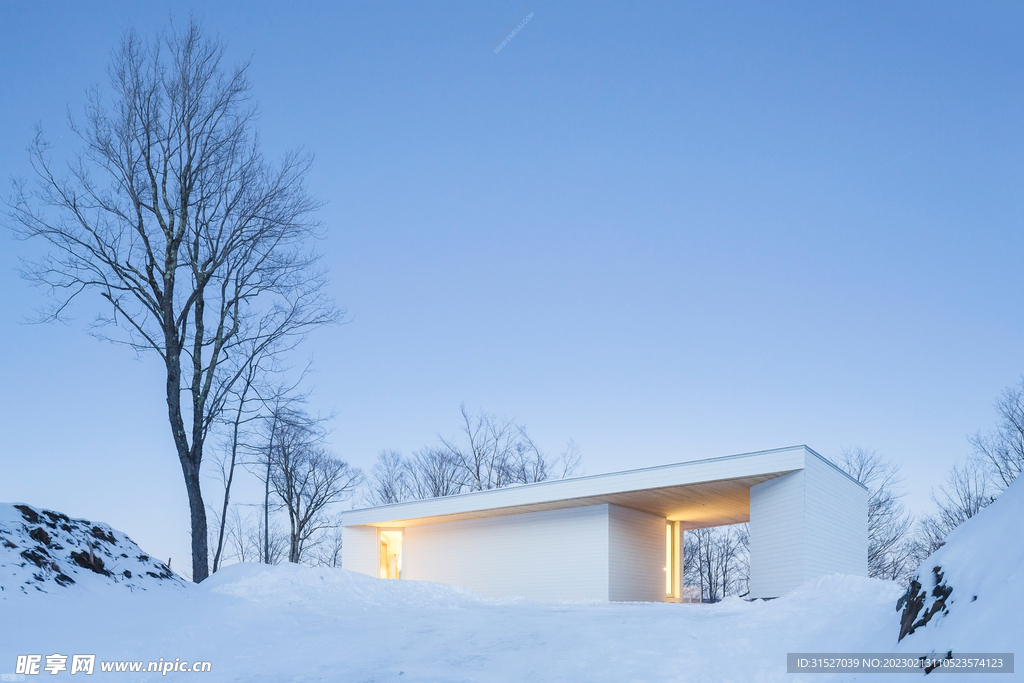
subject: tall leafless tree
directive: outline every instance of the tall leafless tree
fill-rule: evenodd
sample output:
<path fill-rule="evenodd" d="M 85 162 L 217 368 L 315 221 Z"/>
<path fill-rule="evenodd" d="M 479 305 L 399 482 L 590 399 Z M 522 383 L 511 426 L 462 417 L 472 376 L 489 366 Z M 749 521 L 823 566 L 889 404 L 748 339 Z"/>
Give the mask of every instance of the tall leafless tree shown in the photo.
<path fill-rule="evenodd" d="M 272 554 L 269 545 L 274 537 L 271 531 L 271 513 L 280 506 L 274 496 L 273 480 L 281 441 L 289 434 L 301 434 L 308 443 L 319 443 L 326 437 L 325 418 L 311 415 L 304 409 L 307 394 L 295 394 L 294 386 L 276 389 L 260 403 L 262 410 L 255 424 L 255 433 L 246 444 L 245 464 L 261 483 L 263 487 L 263 499 L 261 505 L 262 528 L 261 537 L 265 545 L 261 554 L 263 558 L 270 558 Z"/>
<path fill-rule="evenodd" d="M 868 488 L 868 570 L 871 577 L 893 580 L 907 577 L 914 570 L 912 546 L 909 541 L 913 518 L 901 501 L 903 495 L 899 466 L 873 449 L 857 447 L 843 450 L 840 454 L 837 464 L 852 477 Z"/>
<path fill-rule="evenodd" d="M 329 507 L 351 497 L 364 479 L 360 470 L 333 456 L 325 449 L 316 433 L 293 422 L 282 422 L 283 427 L 278 431 L 272 453 L 271 483 L 288 517 L 290 537 L 288 560 L 295 563 L 301 562 L 307 542 L 330 525 Z"/>
<path fill-rule="evenodd" d="M 193 581 L 202 581 L 209 572 L 207 521 L 200 483 L 205 441 L 231 389 L 245 370 L 249 355 L 275 345 L 293 344 L 312 328 L 337 320 L 339 312 L 324 294 L 324 275 L 308 245 L 318 226 L 311 216 L 320 204 L 307 193 L 304 181 L 312 159 L 305 153 L 289 153 L 275 166 L 263 157 L 253 124 L 257 109 L 250 96 L 247 63 L 230 69 L 224 65 L 224 42 L 207 37 L 198 23 L 192 20 L 182 31 L 173 30 L 147 43 L 133 31 L 126 32 L 110 64 L 110 106 L 92 89 L 82 119 L 68 118 L 81 146 L 63 172 L 52 158 L 50 145 L 39 130 L 29 150 L 37 182 L 16 181 L 7 214 L 18 236 L 47 243 L 48 254 L 24 269 L 25 277 L 50 291 L 54 302 L 46 317 L 58 319 L 81 293 L 97 293 L 103 303 L 92 332 L 137 351 L 157 353 L 165 370 L 162 382 L 171 434 L 185 483 L 190 507 Z"/>
<path fill-rule="evenodd" d="M 272 383 L 272 379 L 279 379 L 283 371 L 278 354 L 271 349 L 265 354 L 251 356 L 245 371 L 229 394 L 228 402 L 221 421 L 225 430 L 223 450 L 213 458 L 220 469 L 219 475 L 223 488 L 222 508 L 213 514 L 216 521 L 215 548 L 212 571 L 216 572 L 220 567 L 225 545 L 226 524 L 235 473 L 239 465 L 255 469 L 257 477 L 264 483 L 263 522 L 264 527 L 262 537 L 267 545 L 271 542 L 270 523 L 270 469 L 272 462 L 269 452 L 273 445 L 276 426 L 282 420 L 316 429 L 318 422 L 309 418 L 300 410 L 310 392 L 300 392 L 299 387 L 309 370 L 308 366 L 293 383 Z M 260 556 L 271 557 L 270 547 L 264 547 Z"/>

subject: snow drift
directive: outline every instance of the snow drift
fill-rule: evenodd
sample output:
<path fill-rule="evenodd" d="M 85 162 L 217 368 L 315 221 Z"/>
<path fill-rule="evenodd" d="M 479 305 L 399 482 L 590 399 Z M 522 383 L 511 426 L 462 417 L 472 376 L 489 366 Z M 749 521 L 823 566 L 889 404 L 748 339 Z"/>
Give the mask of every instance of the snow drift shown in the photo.
<path fill-rule="evenodd" d="M 230 595 L 273 608 L 285 606 L 297 606 L 317 612 L 335 612 L 340 610 L 393 608 L 413 605 L 443 609 L 480 604 L 500 604 L 523 602 L 522 598 L 500 599 L 486 598 L 461 587 L 422 581 L 385 581 L 364 574 L 336 568 L 310 567 L 294 564 L 272 565 L 246 563 L 226 566 L 202 583 L 202 587 L 219 594 Z"/>
<path fill-rule="evenodd" d="M 73 519 L 61 513 L 21 504 L 0 504 L 0 599 L 14 593 L 64 591 L 83 585 L 111 584 L 134 589 L 144 589 L 157 585 L 182 585 L 183 581 L 164 564 L 150 557 L 125 535 L 104 524 L 82 519 Z"/>
<path fill-rule="evenodd" d="M 1024 491 L 1017 483 L 988 509 L 956 531 L 919 571 L 920 614 L 934 611 L 933 617 L 896 644 L 901 614 L 892 608 L 905 588 L 893 582 L 839 575 L 821 577 L 776 600 L 748 602 L 733 597 L 714 605 L 648 603 L 556 602 L 486 598 L 459 587 L 423 582 L 382 580 L 342 569 L 244 564 L 225 567 L 200 585 L 186 584 L 121 533 L 103 525 L 28 506 L 0 506 L 0 674 L 13 672 L 19 654 L 95 654 L 97 661 L 210 661 L 213 668 L 202 681 L 385 681 L 423 683 L 438 681 L 694 681 L 906 681 L 908 674 L 786 674 L 787 652 L 843 653 L 1012 651 L 1022 635 L 1019 587 L 1024 544 L 1013 535 L 1024 510 Z M 164 675 L 119 673 L 121 681 L 155 681 Z M 944 601 L 934 595 L 935 565 L 942 577 Z M 195 680 L 190 673 L 170 672 L 169 679 Z"/>
<path fill-rule="evenodd" d="M 1024 580 L 1024 534 L 1020 529 L 1024 514 L 1024 483 L 1019 478 L 989 506 L 953 530 L 947 537 L 943 546 L 925 560 L 917 571 L 906 593 L 896 605 L 901 612 L 900 651 L 938 654 L 1015 652 L 1024 640 L 1024 594 L 1020 591 Z"/>

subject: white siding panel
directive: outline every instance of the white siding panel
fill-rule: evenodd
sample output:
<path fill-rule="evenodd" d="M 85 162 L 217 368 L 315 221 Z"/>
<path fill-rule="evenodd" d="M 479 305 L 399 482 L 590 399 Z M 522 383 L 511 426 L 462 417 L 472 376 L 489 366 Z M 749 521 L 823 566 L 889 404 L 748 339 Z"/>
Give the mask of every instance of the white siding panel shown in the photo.
<path fill-rule="evenodd" d="M 800 470 L 751 487 L 750 498 L 750 596 L 756 598 L 777 597 L 799 586 L 804 579 L 804 472 Z"/>
<path fill-rule="evenodd" d="M 512 515 L 429 524 L 406 528 L 403 539 L 403 579 L 433 581 L 462 586 L 488 596 L 520 596 L 536 599 L 608 599 L 609 505 L 600 505 Z"/>
<path fill-rule="evenodd" d="M 609 504 L 609 599 L 615 601 L 664 601 L 666 597 L 666 522 L 665 518 Z"/>
<path fill-rule="evenodd" d="M 352 526 L 342 528 L 342 568 L 374 576 L 379 574 L 379 556 L 377 534 L 377 529 L 373 527 Z"/>
<path fill-rule="evenodd" d="M 804 469 L 751 487 L 750 518 L 750 597 L 778 597 L 807 581 L 831 573 L 867 575 L 867 491 L 817 454 L 807 451 Z"/>
<path fill-rule="evenodd" d="M 805 469 L 805 528 L 806 550 L 805 581 L 825 574 L 842 573 L 867 576 L 867 509 L 868 491 L 854 483 L 831 465 L 809 454 Z"/>

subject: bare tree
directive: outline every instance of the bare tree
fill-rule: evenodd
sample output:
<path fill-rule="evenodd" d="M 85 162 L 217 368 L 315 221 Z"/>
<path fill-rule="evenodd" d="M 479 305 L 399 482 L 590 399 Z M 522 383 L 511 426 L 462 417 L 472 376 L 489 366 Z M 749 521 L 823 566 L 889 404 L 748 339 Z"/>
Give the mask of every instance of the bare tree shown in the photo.
<path fill-rule="evenodd" d="M 721 526 L 688 530 L 684 532 L 684 580 L 687 584 L 700 586 L 703 600 L 710 602 L 717 602 L 726 596 L 748 592 L 749 576 L 748 543 L 749 535 L 746 525 Z"/>
<path fill-rule="evenodd" d="M 309 442 L 321 442 L 326 436 L 325 422 L 330 418 L 310 415 L 303 409 L 309 394 L 296 392 L 301 378 L 295 384 L 279 386 L 259 398 L 260 410 L 253 431 L 245 445 L 246 454 L 244 464 L 263 485 L 262 516 L 263 529 L 260 536 L 265 544 L 262 553 L 263 558 L 273 557 L 269 545 L 274 537 L 271 531 L 271 513 L 277 506 L 277 502 L 273 497 L 273 478 L 279 441 L 288 433 L 302 433 Z"/>
<path fill-rule="evenodd" d="M 406 501 L 416 497 L 413 481 L 415 474 L 412 470 L 412 464 L 404 458 L 399 452 L 392 450 L 384 450 L 379 453 L 377 461 L 371 471 L 371 476 L 368 482 L 368 490 L 364 497 L 366 505 L 373 506 L 387 505 Z"/>
<path fill-rule="evenodd" d="M 919 519 L 909 545 L 910 549 L 910 562 L 914 568 L 918 567 L 926 558 L 944 545 L 946 536 L 950 531 L 937 514 L 933 513 L 924 516 Z"/>
<path fill-rule="evenodd" d="M 734 565 L 734 576 L 731 582 L 734 594 L 743 597 L 749 595 L 750 573 L 750 546 L 749 523 L 742 523 L 732 526 L 732 532 L 736 541 L 736 547 Z"/>
<path fill-rule="evenodd" d="M 943 484 L 931 491 L 931 498 L 936 507 L 935 511 L 921 518 L 915 530 L 912 548 L 914 561 L 918 564 L 943 545 L 948 534 L 963 522 L 977 514 L 995 500 L 999 493 L 1016 480 L 1024 468 L 1024 376 L 1016 384 L 1005 389 L 995 403 L 998 420 L 995 428 L 987 433 L 978 432 L 968 438 L 974 452 L 964 463 L 955 463 L 947 475 Z"/>
<path fill-rule="evenodd" d="M 226 530 L 226 541 L 227 549 L 224 554 L 230 554 L 239 562 L 249 562 L 258 561 L 260 557 L 260 545 L 254 544 L 250 534 L 249 523 L 242 516 L 236 506 L 232 508 L 227 517 Z"/>
<path fill-rule="evenodd" d="M 317 534 L 331 524 L 327 515 L 330 505 L 350 498 L 363 480 L 361 472 L 329 454 L 320 442 L 317 434 L 301 426 L 287 421 L 279 431 L 272 452 L 271 483 L 287 514 L 289 525 L 289 562 L 301 562 L 306 544 Z"/>
<path fill-rule="evenodd" d="M 579 472 L 582 459 L 582 450 L 578 444 L 571 437 L 567 442 L 566 447 L 557 459 L 551 468 L 551 479 L 563 479 L 571 477 L 575 475 Z"/>
<path fill-rule="evenodd" d="M 207 521 L 199 478 L 206 439 L 232 388 L 244 372 L 250 354 L 275 345 L 293 344 L 312 328 L 338 320 L 338 311 L 324 295 L 324 275 L 308 245 L 318 226 L 310 216 L 320 205 L 307 193 L 304 181 L 311 162 L 310 155 L 289 152 L 276 167 L 263 158 L 253 124 L 257 108 L 251 99 L 246 64 L 230 69 L 223 66 L 224 43 L 207 37 L 198 23 L 192 20 L 182 32 L 174 30 L 147 44 L 133 31 L 126 32 L 109 68 L 112 104 L 107 108 L 97 89 L 90 91 L 83 120 L 69 119 L 81 146 L 65 172 L 59 171 L 41 130 L 29 148 L 37 183 L 16 180 L 7 215 L 18 237 L 37 238 L 50 246 L 46 257 L 25 267 L 24 276 L 51 292 L 54 302 L 46 317 L 56 320 L 82 292 L 97 292 L 103 305 L 92 330 L 99 337 L 159 356 L 165 369 L 163 385 L 172 437 L 184 479 L 190 507 L 193 581 L 202 581 L 209 572 Z"/>
<path fill-rule="evenodd" d="M 414 453 L 409 468 L 412 477 L 413 497 L 417 499 L 433 498 L 457 494 L 462 491 L 464 485 L 460 466 L 446 449 L 435 447 L 426 447 Z"/>
<path fill-rule="evenodd" d="M 265 564 L 279 564 L 287 559 L 289 544 L 289 537 L 287 533 L 279 528 L 276 524 L 266 527 L 259 520 L 254 523 L 247 524 L 247 531 L 250 544 L 256 549 L 258 562 Z"/>
<path fill-rule="evenodd" d="M 947 476 L 944 484 L 939 486 L 937 491 L 933 490 L 931 496 L 938 509 L 938 518 L 947 533 L 963 522 L 977 514 L 995 500 L 998 493 L 984 464 L 973 457 L 962 464 L 954 464 Z"/>
<path fill-rule="evenodd" d="M 409 500 L 440 497 L 471 491 L 485 490 L 572 476 L 578 470 L 581 459 L 579 446 L 570 439 L 564 452 L 554 459 L 546 455 L 529 436 L 525 427 L 508 418 L 500 418 L 483 412 L 475 416 L 470 415 L 463 404 L 460 408 L 462 439 L 438 437 L 441 445 L 425 447 L 406 459 L 398 451 L 386 450 L 381 452 L 371 472 L 367 490 L 363 497 L 366 504 L 371 506 L 391 504 Z"/>
<path fill-rule="evenodd" d="M 334 568 L 342 566 L 342 545 L 343 539 L 341 518 L 337 517 L 326 527 L 322 531 L 311 547 L 314 565 Z"/>
<path fill-rule="evenodd" d="M 239 464 L 244 447 L 243 435 L 248 426 L 259 417 L 259 382 L 262 378 L 264 361 L 268 361 L 269 355 L 251 355 L 238 381 L 228 392 L 229 409 L 221 413 L 227 416 L 226 425 L 228 430 L 223 451 L 216 459 L 223 488 L 223 498 L 221 510 L 215 514 L 217 532 L 211 572 L 215 573 L 219 569 L 224 551 L 226 530 L 231 493 L 237 465 Z"/>
<path fill-rule="evenodd" d="M 700 582 L 700 570 L 698 560 L 699 558 L 697 540 L 694 535 L 689 529 L 682 532 L 682 579 L 684 586 L 697 586 Z"/>
<path fill-rule="evenodd" d="M 993 484 L 1000 489 L 1004 489 L 1016 479 L 1024 468 L 1024 376 L 1016 384 L 1005 389 L 994 405 L 999 418 L 996 428 L 986 434 L 979 432 L 969 438 L 977 457 L 989 467 L 994 475 Z"/>
<path fill-rule="evenodd" d="M 908 541 L 913 519 L 901 501 L 904 494 L 898 466 L 873 449 L 857 447 L 842 450 L 837 464 L 852 477 L 868 488 L 868 570 L 871 577 L 893 580 L 907 577 L 916 567 L 912 566 L 912 547 Z"/>
<path fill-rule="evenodd" d="M 579 447 L 571 439 L 567 450 L 553 462 L 537 447 L 527 434 L 525 427 L 508 418 L 502 418 L 482 412 L 472 417 L 463 404 L 460 408 L 462 440 L 440 437 L 441 445 L 449 459 L 461 471 L 463 486 L 471 491 L 500 488 L 513 484 L 546 481 L 555 471 L 563 477 L 571 476 L 579 466 L 580 458 Z"/>
<path fill-rule="evenodd" d="M 221 558 L 221 568 L 231 560 L 239 562 L 256 562 L 270 564 L 279 564 L 285 556 L 288 544 L 287 536 L 276 526 L 271 527 L 271 536 L 269 543 L 265 543 L 262 521 L 258 515 L 253 515 L 251 510 L 245 511 L 249 506 L 236 504 L 231 506 L 227 516 L 224 546 Z M 264 552 L 269 546 L 269 554 L 265 559 Z"/>
<path fill-rule="evenodd" d="M 470 491 L 476 491 L 503 487 L 511 483 L 508 468 L 509 461 L 512 456 L 517 434 L 514 422 L 506 418 L 499 418 L 483 413 L 477 416 L 470 416 L 464 404 L 459 408 L 462 419 L 461 431 L 465 442 L 439 437 L 449 456 L 461 469 L 464 483 Z"/>
<path fill-rule="evenodd" d="M 959 525 L 977 514 L 994 501 L 1000 489 L 993 481 L 988 464 L 977 457 L 970 457 L 963 463 L 955 463 L 947 475 L 944 483 L 930 493 L 936 508 L 934 512 L 924 516 L 918 523 L 914 534 L 912 548 L 912 561 L 915 566 L 944 545 L 946 536 Z"/>
<path fill-rule="evenodd" d="M 315 428 L 317 423 L 306 419 L 300 409 L 308 397 L 308 392 L 299 392 L 298 388 L 309 371 L 308 365 L 294 383 L 271 385 L 270 377 L 284 372 L 275 349 L 268 349 L 266 353 L 252 356 L 244 374 L 229 394 L 229 402 L 221 420 L 227 431 L 222 452 L 215 456 L 224 493 L 221 512 L 213 514 L 218 523 L 212 572 L 218 571 L 225 543 L 225 525 L 236 468 L 239 464 L 256 469 L 257 476 L 264 484 L 263 520 L 264 526 L 262 537 L 267 545 L 271 542 L 270 523 L 270 470 L 272 463 L 271 453 L 276 427 L 282 420 Z M 264 547 L 262 556 L 270 557 L 270 548 Z M 261 429 L 266 434 L 265 443 L 261 443 Z"/>
<path fill-rule="evenodd" d="M 509 471 L 508 478 L 514 483 L 534 483 L 554 479 L 563 479 L 571 476 L 578 470 L 581 460 L 580 447 L 570 438 L 565 449 L 556 459 L 551 459 L 539 449 L 527 433 L 525 426 L 517 426 L 518 440 L 514 443 L 505 466 Z"/>

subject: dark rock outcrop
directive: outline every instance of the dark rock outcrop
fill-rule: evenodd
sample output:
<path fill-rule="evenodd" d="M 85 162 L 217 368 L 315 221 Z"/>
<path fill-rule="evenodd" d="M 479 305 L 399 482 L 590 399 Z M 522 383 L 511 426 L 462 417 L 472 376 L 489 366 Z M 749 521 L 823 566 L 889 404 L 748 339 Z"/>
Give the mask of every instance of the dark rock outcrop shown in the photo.
<path fill-rule="evenodd" d="M 8 590 L 37 591 L 64 590 L 79 583 L 100 579 L 109 583 L 123 585 L 132 590 L 142 590 L 151 586 L 184 583 L 165 564 L 153 559 L 122 533 L 114 531 L 106 525 L 81 519 L 73 519 L 61 513 L 20 504 L 11 506 L 0 504 L 0 599 Z"/>
<path fill-rule="evenodd" d="M 897 611 L 903 610 L 898 641 L 911 634 L 917 629 L 923 627 L 935 616 L 939 613 L 947 613 L 946 603 L 952 593 L 953 588 L 945 584 L 941 567 L 937 566 L 932 569 L 934 580 L 934 585 L 930 592 L 924 589 L 916 576 L 912 579 L 907 591 L 898 601 L 896 607 Z M 926 604 L 930 599 L 932 603 L 926 609 Z"/>

